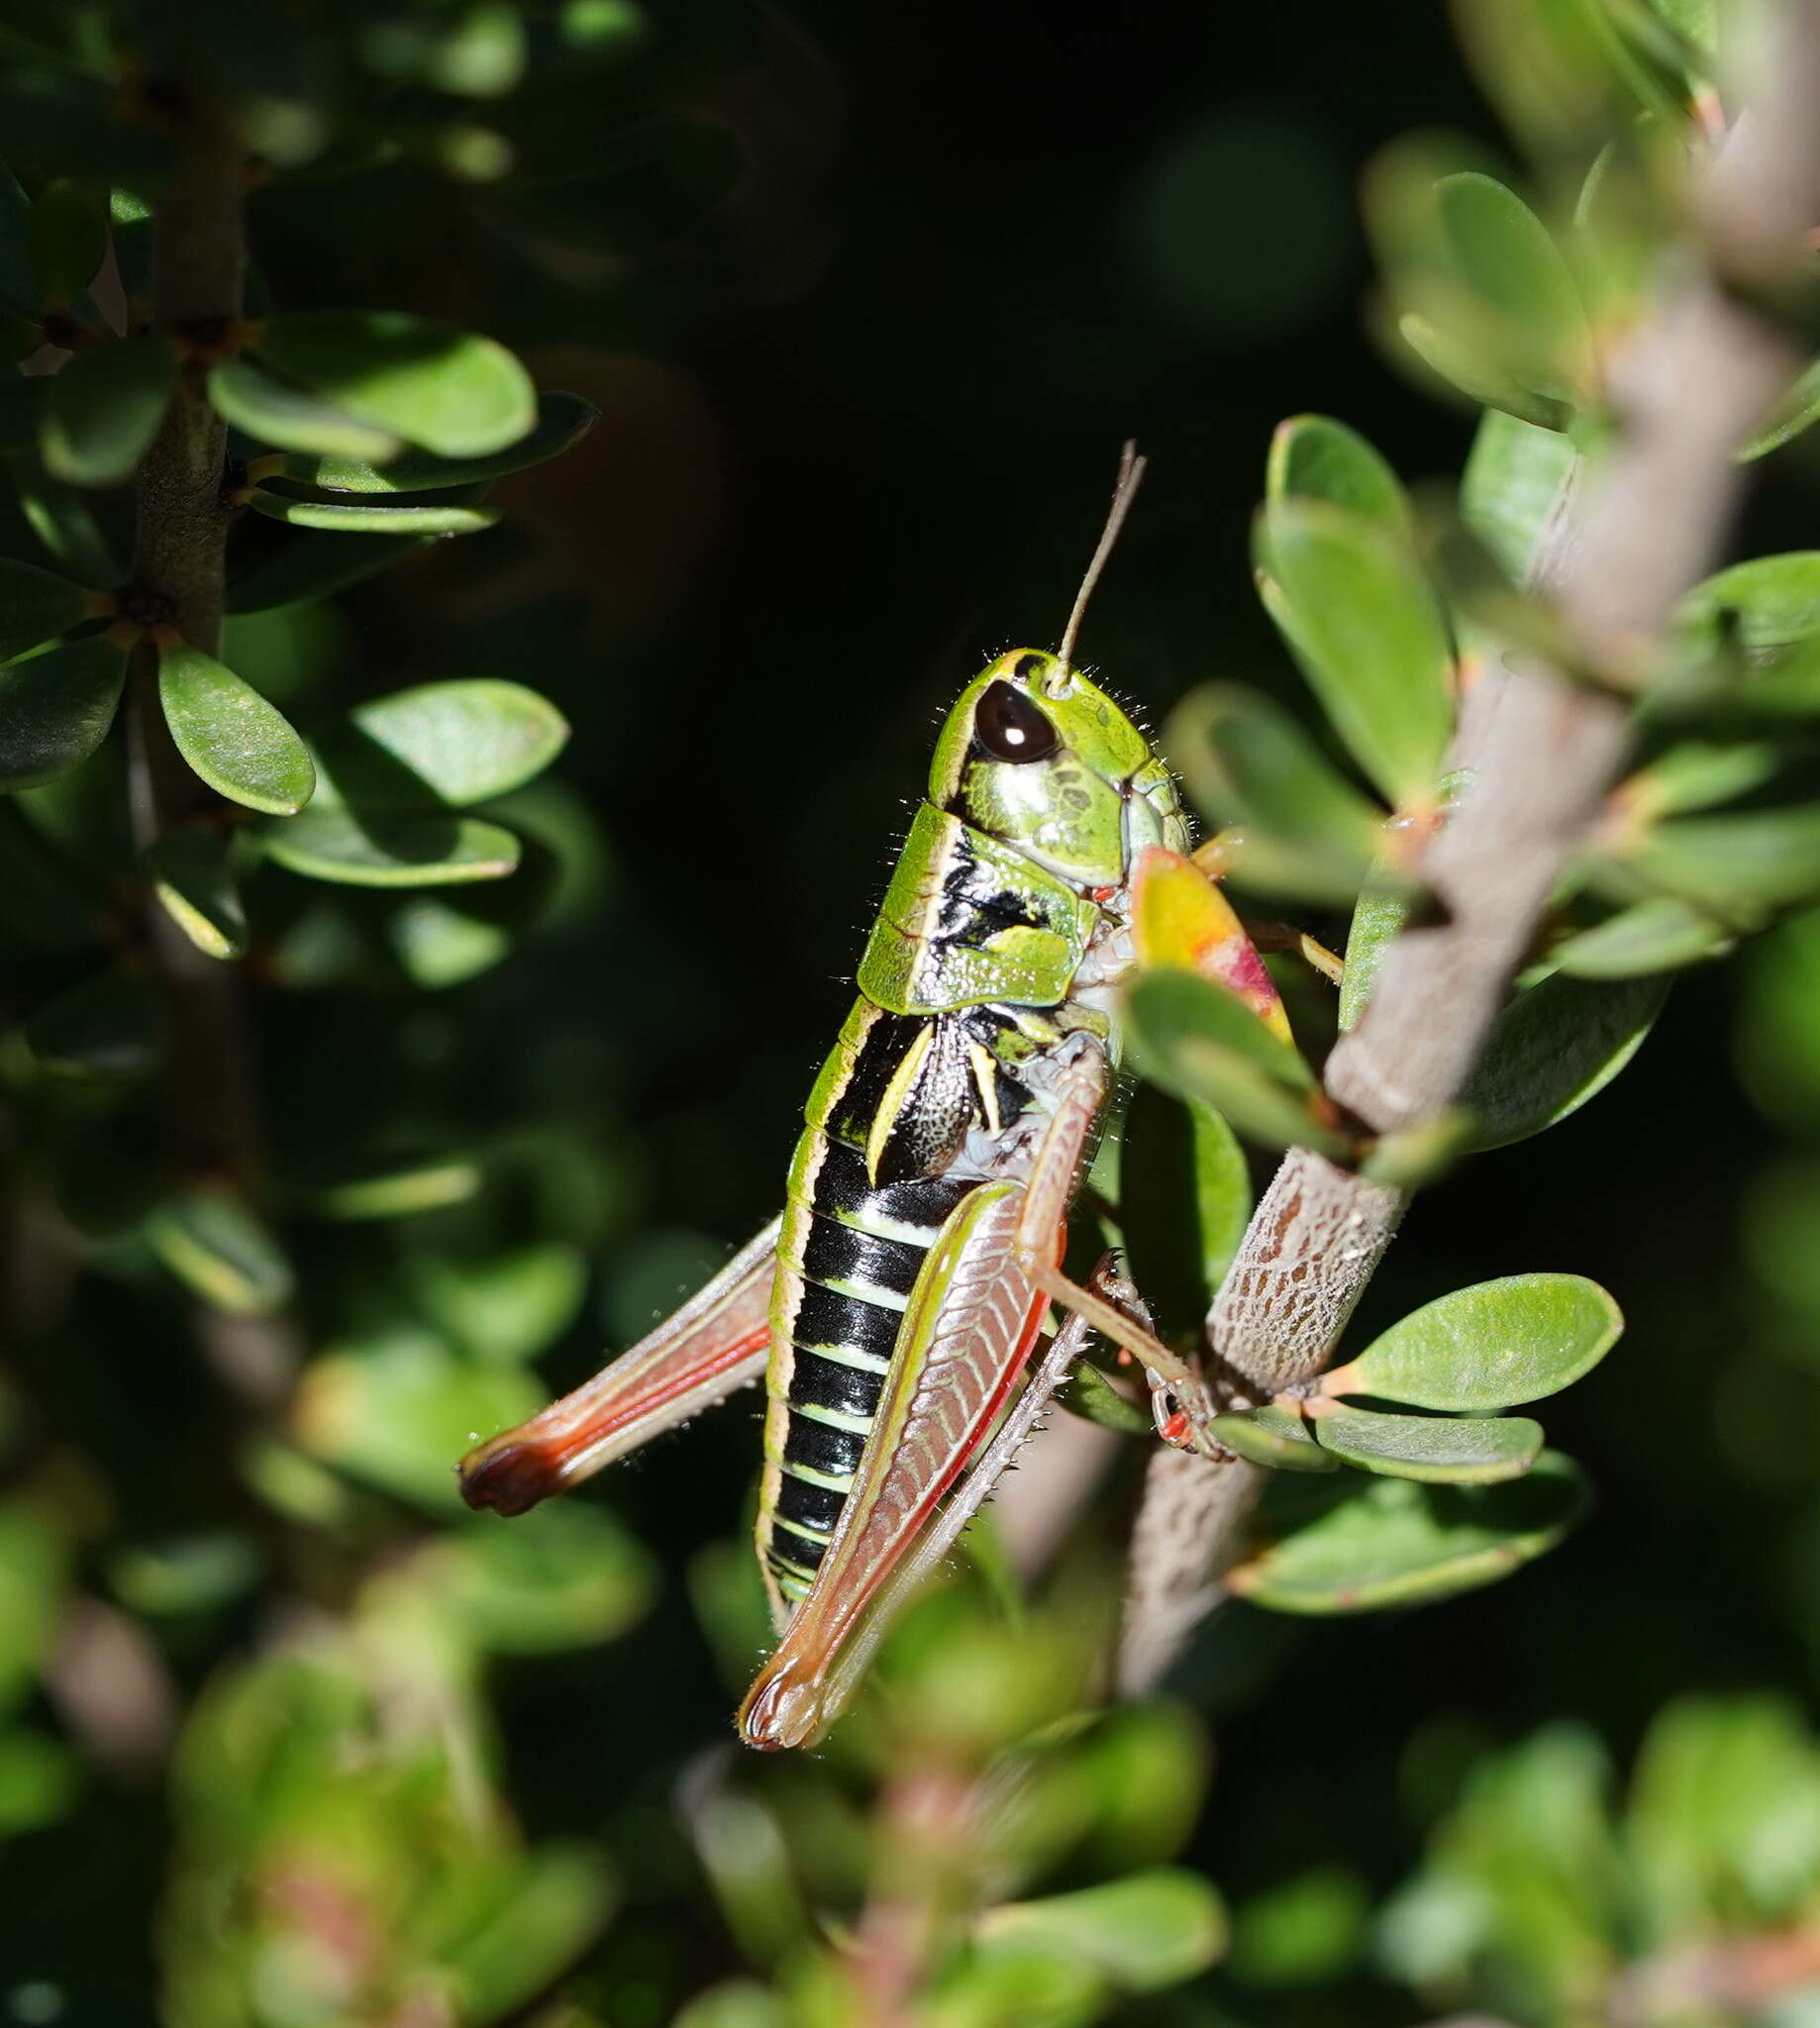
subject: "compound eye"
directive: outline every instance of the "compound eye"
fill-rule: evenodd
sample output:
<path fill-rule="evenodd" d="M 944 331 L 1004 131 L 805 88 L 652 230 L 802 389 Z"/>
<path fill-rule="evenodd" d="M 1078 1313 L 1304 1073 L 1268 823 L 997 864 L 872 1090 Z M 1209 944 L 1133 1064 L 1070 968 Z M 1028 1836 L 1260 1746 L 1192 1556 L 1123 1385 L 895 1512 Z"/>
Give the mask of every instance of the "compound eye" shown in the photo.
<path fill-rule="evenodd" d="M 1003 680 L 994 680 L 987 688 L 976 706 L 973 730 L 978 744 L 993 759 L 1014 763 L 1045 760 L 1057 751 L 1061 742 L 1050 720 L 1027 696 Z"/>

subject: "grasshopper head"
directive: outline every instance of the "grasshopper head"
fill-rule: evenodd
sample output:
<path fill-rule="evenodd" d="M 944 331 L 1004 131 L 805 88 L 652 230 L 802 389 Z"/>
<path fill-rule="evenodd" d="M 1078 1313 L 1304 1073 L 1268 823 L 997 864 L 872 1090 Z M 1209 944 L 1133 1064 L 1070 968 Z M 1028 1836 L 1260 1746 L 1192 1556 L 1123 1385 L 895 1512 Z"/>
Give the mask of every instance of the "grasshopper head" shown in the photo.
<path fill-rule="evenodd" d="M 998 657 L 967 686 L 944 724 L 931 769 L 930 800 L 967 823 L 1015 846 L 1073 885 L 1089 888 L 1123 885 L 1136 849 L 1159 841 L 1179 847 L 1186 840 L 1166 771 L 1154 758 L 1146 739 L 1112 699 L 1067 663 L 1049 654 L 1021 649 Z"/>

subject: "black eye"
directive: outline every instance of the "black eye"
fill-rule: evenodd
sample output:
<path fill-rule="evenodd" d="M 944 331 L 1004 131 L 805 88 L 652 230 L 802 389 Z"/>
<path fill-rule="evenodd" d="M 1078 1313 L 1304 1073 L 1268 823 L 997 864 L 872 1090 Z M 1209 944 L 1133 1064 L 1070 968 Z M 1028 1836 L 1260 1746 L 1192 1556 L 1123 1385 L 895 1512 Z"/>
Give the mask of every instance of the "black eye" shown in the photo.
<path fill-rule="evenodd" d="M 1030 699 L 1006 682 L 996 679 L 986 689 L 975 709 L 974 739 L 992 759 L 1021 763 L 1045 759 L 1057 752 L 1060 742 L 1051 722 Z"/>

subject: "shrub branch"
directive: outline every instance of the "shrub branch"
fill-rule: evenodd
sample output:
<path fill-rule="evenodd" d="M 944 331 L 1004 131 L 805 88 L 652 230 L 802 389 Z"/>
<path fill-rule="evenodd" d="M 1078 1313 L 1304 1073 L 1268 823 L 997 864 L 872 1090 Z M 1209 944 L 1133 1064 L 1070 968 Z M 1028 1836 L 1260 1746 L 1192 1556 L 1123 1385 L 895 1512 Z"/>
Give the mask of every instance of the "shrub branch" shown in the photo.
<path fill-rule="evenodd" d="M 1468 692 L 1448 767 L 1471 769 L 1471 788 L 1427 848 L 1418 871 L 1440 905 L 1395 938 L 1361 1022 L 1331 1053 L 1328 1093 L 1376 1133 L 1429 1120 L 1459 1099 L 1557 880 L 1582 845 L 1628 750 L 1628 717 L 1614 693 L 1637 681 L 1678 599 L 1717 563 L 1741 493 L 1734 449 L 1771 407 L 1799 364 L 1777 320 L 1756 305 L 1791 285 L 1820 206 L 1820 0 L 1784 0 L 1763 98 L 1739 119 L 1698 193 L 1705 247 L 1690 250 L 1611 365 L 1608 388 L 1620 435 L 1600 469 L 1572 489 L 1535 572 L 1593 687 L 1513 655 Z M 1397 1228 L 1408 1199 L 1304 1150 L 1290 1150 L 1262 1199 L 1206 1323 L 1212 1359 L 1258 1399 L 1309 1382 L 1320 1371 Z M 1163 1449 L 1152 1460 L 1135 1535 L 1119 1681 L 1129 1694 L 1152 1686 L 1222 1592 L 1218 1577 L 1237 1558 L 1266 1475 L 1260 1468 Z"/>

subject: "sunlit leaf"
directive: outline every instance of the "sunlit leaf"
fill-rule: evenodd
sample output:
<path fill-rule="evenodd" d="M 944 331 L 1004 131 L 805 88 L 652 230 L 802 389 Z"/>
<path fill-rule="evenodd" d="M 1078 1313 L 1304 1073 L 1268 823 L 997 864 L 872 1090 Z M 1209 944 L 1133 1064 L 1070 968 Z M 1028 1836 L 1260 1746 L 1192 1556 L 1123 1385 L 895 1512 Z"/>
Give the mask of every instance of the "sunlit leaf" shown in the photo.
<path fill-rule="evenodd" d="M 145 857 L 157 899 L 193 944 L 208 956 L 227 961 L 244 955 L 247 936 L 246 912 L 234 876 L 229 843 L 218 832 L 191 826 L 164 834 Z"/>
<path fill-rule="evenodd" d="M 1572 1274 L 1528 1273 L 1482 1282 L 1436 1299 L 1394 1324 L 1355 1361 L 1324 1375 L 1321 1390 L 1328 1395 L 1363 1394 L 1434 1409 L 1479 1413 L 1538 1400 L 1563 1389 L 1594 1367 L 1620 1336 L 1624 1318 L 1612 1298 L 1594 1282 Z"/>
<path fill-rule="evenodd" d="M 102 743 L 115 717 L 125 680 L 126 653 L 104 637 L 90 637 L 51 648 L 39 655 L 0 665 L 0 790 L 15 790 L 51 780 L 89 758 Z"/>
<path fill-rule="evenodd" d="M 1584 1512 L 1587 1496 L 1579 1469 L 1558 1453 L 1544 1452 L 1525 1476 L 1490 1486 L 1424 1485 L 1410 1479 L 1347 1475 L 1331 1480 L 1277 1477 L 1261 1516 L 1267 1545 L 1228 1572 L 1225 1582 L 1237 1594 L 1271 1610 L 1315 1614 L 1345 1613 L 1423 1602 L 1495 1581 L 1554 1547 Z"/>
<path fill-rule="evenodd" d="M 1140 975 L 1126 994 L 1127 1015 L 1139 1068 L 1167 1090 L 1224 1114 L 1238 1130 L 1274 1145 L 1303 1145 L 1328 1153 L 1344 1152 L 1344 1140 L 1311 1111 L 1316 1095 L 1312 1074 L 1293 1048 L 1280 1042 L 1241 1001 L 1211 983 L 1186 972 L 1159 971 Z"/>
<path fill-rule="evenodd" d="M 265 362 L 358 419 L 444 457 L 485 456 L 524 437 L 537 423 L 536 393 L 521 363 L 498 343 L 441 322 L 396 311 L 318 310 L 284 313 L 266 321 L 254 349 Z"/>
<path fill-rule="evenodd" d="M 1415 1417 L 1328 1404 L 1312 1416 L 1315 1439 L 1322 1448 L 1345 1462 L 1374 1473 L 1429 1482 L 1467 1484 L 1490 1483 L 1517 1477 L 1533 1465 L 1543 1446 L 1543 1429 L 1534 1419 L 1518 1417 Z"/>
<path fill-rule="evenodd" d="M 307 877 L 359 886 L 401 887 L 442 885 L 500 878 L 513 872 L 519 862 L 519 841 L 502 827 L 473 818 L 449 816 L 357 816 L 344 809 L 327 808 L 260 829 L 262 849 L 275 862 Z"/>
<path fill-rule="evenodd" d="M 1172 715 L 1165 743 L 1198 805 L 1214 824 L 1242 826 L 1245 843 L 1235 862 L 1243 877 L 1254 883 L 1255 831 L 1292 849 L 1284 860 L 1310 897 L 1350 901 L 1358 892 L 1378 840 L 1383 814 L 1332 767 L 1294 718 L 1266 696 L 1235 684 L 1213 684 L 1193 693 Z"/>
<path fill-rule="evenodd" d="M 383 461 L 403 449 L 399 436 L 346 414 L 303 388 L 265 369 L 254 359 L 242 355 L 223 361 L 210 369 L 207 386 L 211 404 L 227 421 L 259 442 L 289 452 L 328 458 Z"/>
<path fill-rule="evenodd" d="M 408 1266 L 408 1286 L 426 1314 L 474 1357 L 518 1362 L 539 1356 L 577 1319 L 588 1285 L 588 1263 L 579 1249 L 556 1240 L 523 1246 L 476 1261 L 430 1254 L 416 1258 Z"/>
<path fill-rule="evenodd" d="M 1670 971 L 1726 954 L 1738 941 L 1733 931 L 1707 917 L 1689 903 L 1670 897 L 1660 897 L 1638 903 L 1555 947 L 1550 959 L 1565 974 L 1589 979 L 1618 979 Z"/>
<path fill-rule="evenodd" d="M 146 1238 L 167 1268 L 210 1306 L 237 1315 L 267 1315 L 280 1308 L 288 1299 L 294 1282 L 290 1266 L 272 1233 L 238 1192 L 227 1186 L 198 1185 L 167 1199 L 147 1223 Z"/>
<path fill-rule="evenodd" d="M 470 1157 L 446 1153 L 406 1157 L 379 1157 L 355 1168 L 317 1181 L 304 1196 L 305 1206 L 316 1216 L 337 1221 L 361 1221 L 412 1216 L 466 1201 L 478 1190 L 484 1174 L 479 1164 Z"/>
<path fill-rule="evenodd" d="M 1035 1900 L 997 1906 L 976 1919 L 973 1935 L 986 1951 L 1003 1946 L 1078 1962 L 1100 1973 L 1124 1991 L 1156 1991 L 1193 1977 L 1217 1961 L 1226 1945 L 1227 1927 L 1223 1904 L 1211 1884 L 1199 1875 L 1176 1869 L 1158 1869 L 1099 1885 Z"/>
<path fill-rule="evenodd" d="M 1213 1436 L 1240 1457 L 1264 1468 L 1297 1471 L 1328 1472 L 1340 1470 L 1338 1460 L 1319 1447 L 1305 1418 L 1296 1409 L 1265 1403 L 1252 1409 L 1227 1411 L 1214 1419 L 1210 1426 Z"/>
<path fill-rule="evenodd" d="M 413 495 L 408 503 L 301 490 L 283 479 L 259 483 L 248 497 L 248 504 L 263 516 L 301 528 L 392 537 L 445 537 L 478 533 L 494 525 L 500 510 L 478 504 L 480 488 L 458 488 L 446 495 Z"/>
<path fill-rule="evenodd" d="M 1091 1365 L 1083 1363 L 1077 1366 L 1055 1397 L 1063 1408 L 1085 1420 L 1125 1435 L 1149 1436 L 1154 1434 L 1154 1419 L 1148 1408 L 1131 1401 Z"/>
<path fill-rule="evenodd" d="M 384 494 L 455 488 L 489 480 L 555 457 L 580 440 L 597 418 L 592 405 L 574 394 L 551 392 L 538 396 L 538 423 L 526 436 L 489 455 L 458 458 L 439 457 L 414 451 L 386 461 L 370 462 L 355 455 L 292 456 L 282 467 L 287 478 L 324 490 Z"/>
<path fill-rule="evenodd" d="M 1297 500 L 1271 503 L 1264 510 L 1260 532 L 1262 554 L 1284 602 L 1287 639 L 1338 735 L 1395 808 L 1418 807 L 1434 801 L 1440 764 L 1453 722 L 1451 649 L 1436 597 L 1408 550 L 1371 524 L 1323 503 Z"/>
<path fill-rule="evenodd" d="M 1327 501 L 1382 528 L 1385 532 L 1407 540 L 1414 535 L 1409 504 L 1396 473 L 1378 452 L 1359 433 L 1331 417 L 1301 414 L 1279 424 L 1272 438 L 1266 468 L 1266 496 L 1271 499 L 1302 498 Z"/>
<path fill-rule="evenodd" d="M 1579 460 L 1572 439 L 1558 430 L 1540 427 L 1494 407 L 1488 408 L 1481 419 L 1463 475 L 1460 502 L 1464 522 L 1494 555 L 1516 584 L 1526 583 L 1545 534 L 1563 508 Z"/>
<path fill-rule="evenodd" d="M 108 587 L 118 583 L 123 573 L 92 511 L 75 490 L 47 472 L 35 455 L 14 455 L 6 459 L 22 515 L 51 560 L 83 586 Z"/>
<path fill-rule="evenodd" d="M 1803 433 L 1820 414 L 1820 358 L 1809 364 L 1775 404 L 1760 428 L 1735 454 L 1740 461 L 1748 461 L 1764 456 Z"/>
<path fill-rule="evenodd" d="M 158 659 L 159 691 L 165 719 L 178 750 L 191 768 L 218 793 L 251 808 L 270 814 L 292 814 L 304 808 L 315 788 L 315 769 L 307 747 L 280 712 L 224 664 L 185 642 L 160 643 Z"/>
<path fill-rule="evenodd" d="M 568 738 L 567 722 L 551 702 L 526 686 L 502 679 L 468 678 L 415 686 L 363 703 L 317 744 L 324 770 L 336 795 L 365 811 L 461 807 L 508 792 L 547 768 Z"/>

